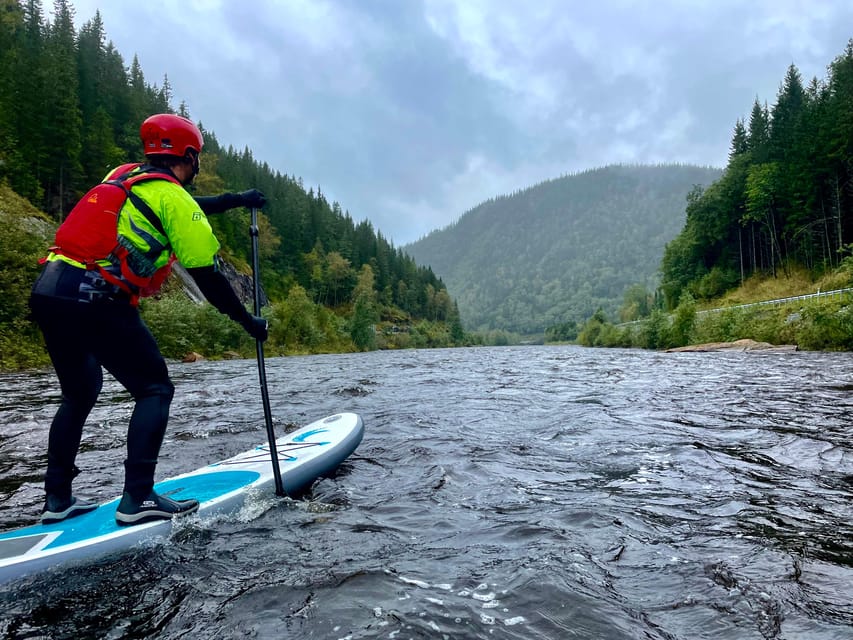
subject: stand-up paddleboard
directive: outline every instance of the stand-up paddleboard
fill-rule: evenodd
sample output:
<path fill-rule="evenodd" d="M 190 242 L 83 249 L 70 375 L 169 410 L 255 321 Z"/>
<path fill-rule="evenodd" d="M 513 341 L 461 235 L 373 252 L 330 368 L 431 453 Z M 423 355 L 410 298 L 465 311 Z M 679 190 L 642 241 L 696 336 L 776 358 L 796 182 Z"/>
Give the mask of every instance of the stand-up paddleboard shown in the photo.
<path fill-rule="evenodd" d="M 170 535 L 172 521 L 164 520 L 129 526 L 119 526 L 114 519 L 119 498 L 100 505 L 95 511 L 49 525 L 40 524 L 0 534 L 0 583 L 73 561 L 92 559 L 112 551 L 127 549 L 140 542 Z M 201 503 L 198 512 L 201 516 L 233 512 L 240 508 L 249 492 L 257 489 L 273 491 L 274 478 L 268 444 L 261 446 L 228 459 L 156 484 L 155 491 L 177 500 L 195 498 Z M 335 470 L 357 447 L 363 436 L 363 422 L 357 414 L 341 413 L 316 421 L 276 441 L 282 483 L 287 494 L 292 495 L 307 487 L 312 481 Z"/>

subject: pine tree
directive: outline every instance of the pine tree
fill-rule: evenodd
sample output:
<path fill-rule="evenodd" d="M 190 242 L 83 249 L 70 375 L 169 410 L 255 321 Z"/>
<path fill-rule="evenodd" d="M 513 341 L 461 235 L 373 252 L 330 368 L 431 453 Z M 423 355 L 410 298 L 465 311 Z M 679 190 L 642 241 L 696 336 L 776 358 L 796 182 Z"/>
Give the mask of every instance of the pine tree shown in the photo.
<path fill-rule="evenodd" d="M 831 63 L 829 69 L 827 109 L 826 115 L 828 120 L 825 151 L 828 161 L 829 177 L 829 204 L 838 226 L 839 245 L 844 246 L 853 235 L 853 38 L 848 43 L 844 52 Z"/>
<path fill-rule="evenodd" d="M 107 172 L 124 158 L 124 152 L 117 146 L 114 126 L 108 109 L 110 92 L 107 73 L 108 69 L 105 42 L 106 38 L 100 13 L 96 12 L 95 17 L 82 27 L 77 39 L 80 104 L 80 111 L 83 124 L 82 137 L 84 152 L 81 159 L 84 173 L 83 179 L 85 184 L 92 184 L 102 180 Z"/>
<path fill-rule="evenodd" d="M 54 0 L 54 21 L 48 29 L 46 73 L 42 129 L 45 133 L 46 177 L 46 208 L 61 220 L 76 200 L 75 188 L 82 188 L 82 166 L 80 160 L 82 148 L 82 122 L 79 104 L 79 84 L 77 71 L 75 34 L 73 24 L 73 10 L 67 0 Z"/>
<path fill-rule="evenodd" d="M 768 157 L 769 149 L 769 114 L 766 104 L 762 106 L 756 97 L 751 113 L 747 139 L 749 151 L 751 152 L 755 162 L 762 162 Z"/>
<path fill-rule="evenodd" d="M 783 226 L 786 253 L 795 252 L 809 244 L 809 236 L 804 234 L 813 220 L 806 206 L 807 195 L 813 182 L 805 137 L 805 117 L 806 99 L 799 72 L 792 63 L 788 70 L 779 91 L 771 114 L 770 141 L 771 157 L 778 165 L 778 179 L 775 187 L 779 218 Z M 805 254 L 812 253 L 807 249 Z"/>
<path fill-rule="evenodd" d="M 772 110 L 769 129 L 769 141 L 771 148 L 771 158 L 777 161 L 785 161 L 789 154 L 793 152 L 796 146 L 805 105 L 805 94 L 799 72 L 793 64 L 789 66 L 784 80 L 777 95 L 777 100 Z"/>
<path fill-rule="evenodd" d="M 26 161 L 19 144 L 19 123 L 16 114 L 18 110 L 16 100 L 19 82 L 16 76 L 20 68 L 20 48 L 24 26 L 24 17 L 21 8 L 16 0 L 1 0 L 0 5 L 0 178 L 9 179 L 12 185 L 22 193 L 34 193 L 36 184 L 35 177 L 26 168 Z"/>
<path fill-rule="evenodd" d="M 121 55 L 110 41 L 105 48 L 103 59 L 103 79 L 105 95 L 102 102 L 112 125 L 114 142 L 123 152 L 121 162 L 137 157 L 139 152 L 139 145 L 138 128 L 141 121 L 133 111 L 131 93 L 128 75 Z"/>
<path fill-rule="evenodd" d="M 738 119 L 735 126 L 730 148 L 729 158 L 730 162 L 735 156 L 741 155 L 747 152 L 749 148 L 747 131 L 742 120 Z"/>
<path fill-rule="evenodd" d="M 22 7 L 23 24 L 19 27 L 15 39 L 16 46 L 11 67 L 12 76 L 10 84 L 12 93 L 7 97 L 12 101 L 11 113 L 7 114 L 13 131 L 15 148 L 21 164 L 16 172 L 11 165 L 10 183 L 17 192 L 36 204 L 43 201 L 43 182 L 47 153 L 43 128 L 43 107 L 42 100 L 45 84 L 46 44 L 46 28 L 41 9 L 41 3 L 37 0 L 28 0 Z"/>

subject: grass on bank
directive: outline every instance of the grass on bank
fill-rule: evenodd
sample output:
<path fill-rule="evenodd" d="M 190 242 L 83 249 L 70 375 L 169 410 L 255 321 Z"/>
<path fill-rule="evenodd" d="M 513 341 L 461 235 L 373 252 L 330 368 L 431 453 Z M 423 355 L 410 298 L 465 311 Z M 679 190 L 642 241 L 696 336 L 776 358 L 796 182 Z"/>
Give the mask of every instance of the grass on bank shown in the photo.
<path fill-rule="evenodd" d="M 853 295 L 847 294 L 825 298 L 816 298 L 748 307 L 737 306 L 751 303 L 782 299 L 847 288 L 853 284 L 853 260 L 847 258 L 839 269 L 814 280 L 805 270 L 789 270 L 787 275 L 780 273 L 775 278 L 754 276 L 720 298 L 699 304 L 689 296 L 685 296 L 672 314 L 655 309 L 649 317 L 634 323 L 614 325 L 601 313 L 594 314 L 580 330 L 577 343 L 588 346 L 663 349 L 698 344 L 749 339 L 779 345 L 796 345 L 803 350 L 853 350 Z"/>
<path fill-rule="evenodd" d="M 801 268 L 789 269 L 787 276 L 781 272 L 777 277 L 756 275 L 749 278 L 739 287 L 716 299 L 711 300 L 701 305 L 702 309 L 719 308 L 762 301 L 773 300 L 841 289 L 850 287 L 853 280 L 853 267 L 844 264 L 842 267 L 815 279 L 810 272 Z"/>

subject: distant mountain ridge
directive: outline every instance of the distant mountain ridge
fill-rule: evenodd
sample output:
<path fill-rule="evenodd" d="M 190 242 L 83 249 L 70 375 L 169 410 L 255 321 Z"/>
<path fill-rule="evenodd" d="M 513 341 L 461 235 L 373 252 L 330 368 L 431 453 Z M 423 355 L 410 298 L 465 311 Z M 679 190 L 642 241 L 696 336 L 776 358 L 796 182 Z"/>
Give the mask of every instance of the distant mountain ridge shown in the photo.
<path fill-rule="evenodd" d="M 421 265 L 428 266 L 444 281 L 450 294 L 456 299 L 466 330 L 505 330 L 528 334 L 539 333 L 549 326 L 571 320 L 584 321 L 600 307 L 609 315 L 615 314 L 622 302 L 625 289 L 635 283 L 655 289 L 664 247 L 684 226 L 687 194 L 697 185 L 707 186 L 720 177 L 720 169 L 690 165 L 612 165 L 550 180 L 511 195 L 494 198 L 465 213 L 456 222 L 402 248 Z"/>

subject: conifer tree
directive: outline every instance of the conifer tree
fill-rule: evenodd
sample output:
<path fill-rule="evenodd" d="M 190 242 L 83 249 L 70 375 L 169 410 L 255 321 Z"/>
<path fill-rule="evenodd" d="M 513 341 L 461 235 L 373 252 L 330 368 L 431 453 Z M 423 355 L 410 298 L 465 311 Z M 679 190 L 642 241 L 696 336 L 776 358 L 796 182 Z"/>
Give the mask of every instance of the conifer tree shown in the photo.
<path fill-rule="evenodd" d="M 124 159 L 126 153 L 117 145 L 116 128 L 113 124 L 110 108 L 115 112 L 115 103 L 121 91 L 120 87 L 110 86 L 109 67 L 105 42 L 106 38 L 100 13 L 96 12 L 94 18 L 83 25 L 77 39 L 80 110 L 83 125 L 82 132 L 82 140 L 83 152 L 80 160 L 83 168 L 82 184 L 92 184 L 102 180 L 108 171 Z"/>
<path fill-rule="evenodd" d="M 17 44 L 10 70 L 12 74 L 10 81 L 12 92 L 9 96 L 11 112 L 7 116 L 12 125 L 17 152 L 21 160 L 20 170 L 11 172 L 10 183 L 17 192 L 35 203 L 43 202 L 44 189 L 43 185 L 47 158 L 42 114 L 45 85 L 46 45 L 46 28 L 40 2 L 36 0 L 29 0 L 21 6 L 23 22 L 19 29 L 15 40 Z"/>
<path fill-rule="evenodd" d="M 48 30 L 44 103 L 39 111 L 42 115 L 42 130 L 44 134 L 46 165 L 46 205 L 49 212 L 53 213 L 61 220 L 76 201 L 75 187 L 82 176 L 83 171 L 80 160 L 82 148 L 82 122 L 79 104 L 79 83 L 77 69 L 75 33 L 73 23 L 73 10 L 67 0 L 54 0 L 54 20 Z"/>
<path fill-rule="evenodd" d="M 754 162 L 762 162 L 768 157 L 769 129 L 769 114 L 766 104 L 762 106 L 757 97 L 751 112 L 748 130 L 748 147 L 753 156 Z"/>
<path fill-rule="evenodd" d="M 35 181 L 28 171 L 19 141 L 19 122 L 16 116 L 17 110 L 16 98 L 20 83 L 16 76 L 20 70 L 20 51 L 24 28 L 24 16 L 17 0 L 1 0 L 0 5 L 0 179 L 5 178 L 21 193 L 35 193 Z"/>
<path fill-rule="evenodd" d="M 138 133 L 140 123 L 154 112 L 171 112 L 172 87 L 166 74 L 161 87 L 148 84 L 136 55 L 128 68 L 107 36 L 99 11 L 75 33 L 71 0 L 54 0 L 51 22 L 44 19 L 40 0 L 0 0 L 0 178 L 56 218 L 62 219 L 80 195 L 111 168 L 127 160 L 141 160 Z M 428 296 L 432 302 L 430 309 L 435 317 L 452 317 L 445 286 L 430 269 L 419 268 L 410 257 L 392 245 L 365 220 L 356 224 L 337 202 L 330 204 L 321 189 L 306 191 L 301 178 L 284 175 L 255 160 L 249 147 L 222 149 L 214 134 L 200 125 L 205 134 L 205 161 L 195 186 L 200 195 L 258 187 L 267 195 L 268 203 L 260 217 L 262 268 L 272 276 L 264 281 L 268 290 L 283 295 L 289 290 L 312 289 L 315 297 L 336 307 L 338 312 L 356 312 L 357 320 L 350 325 L 363 348 L 371 347 L 380 305 L 398 306 L 403 313 L 422 318 Z M 227 258 L 240 268 L 249 263 L 250 244 L 245 213 L 211 218 Z M 183 101 L 177 111 L 189 118 L 190 107 Z"/>
<path fill-rule="evenodd" d="M 730 161 L 736 156 L 742 155 L 748 151 L 749 146 L 747 132 L 742 120 L 738 119 L 735 126 L 731 144 L 730 147 L 729 159 Z"/>

